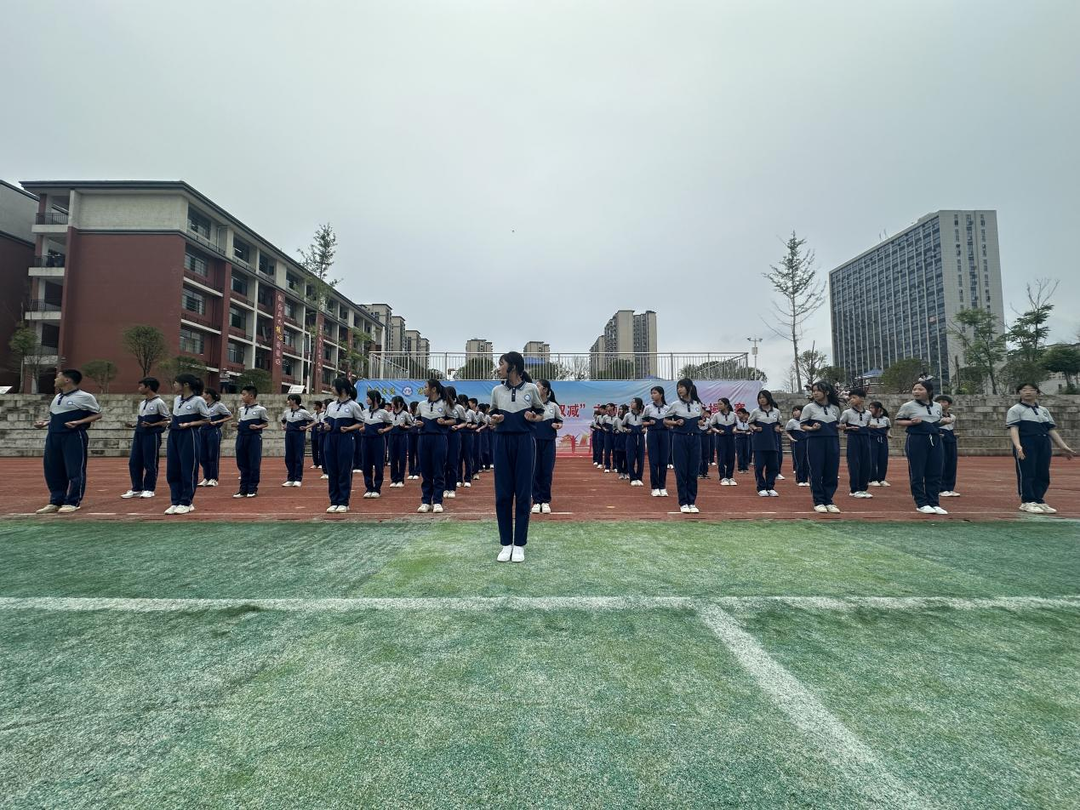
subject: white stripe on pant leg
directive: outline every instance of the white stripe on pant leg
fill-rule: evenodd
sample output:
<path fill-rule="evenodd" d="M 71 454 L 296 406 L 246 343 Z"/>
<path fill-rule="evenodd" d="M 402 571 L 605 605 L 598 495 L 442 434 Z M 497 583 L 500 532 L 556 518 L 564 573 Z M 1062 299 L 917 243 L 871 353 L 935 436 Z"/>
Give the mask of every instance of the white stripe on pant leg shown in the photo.
<path fill-rule="evenodd" d="M 782 665 L 770 656 L 763 647 L 728 614 L 716 607 L 703 607 L 699 613 L 704 623 L 723 643 L 755 681 L 801 731 L 818 743 L 822 752 L 858 789 L 875 807 L 919 808 L 930 807 L 929 803 L 891 773 L 872 751 Z"/>

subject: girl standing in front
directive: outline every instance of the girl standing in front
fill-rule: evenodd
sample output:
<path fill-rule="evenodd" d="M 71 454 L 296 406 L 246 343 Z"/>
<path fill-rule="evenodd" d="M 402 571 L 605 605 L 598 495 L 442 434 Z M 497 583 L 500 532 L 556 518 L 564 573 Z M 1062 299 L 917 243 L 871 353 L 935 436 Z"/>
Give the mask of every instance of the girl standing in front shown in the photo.
<path fill-rule="evenodd" d="M 499 376 L 504 382 L 494 388 L 491 395 L 491 419 L 498 439 L 495 445 L 495 505 L 502 549 L 496 558 L 500 562 L 523 562 L 528 533 L 532 481 L 535 458 L 534 423 L 542 421 L 544 408 L 538 388 L 531 381 L 524 369 L 524 359 L 520 353 L 511 351 L 501 356 L 499 362 Z"/>
<path fill-rule="evenodd" d="M 366 396 L 367 404 L 361 441 L 363 445 L 363 473 L 366 491 L 363 498 L 380 498 L 383 481 L 386 456 L 386 443 L 384 435 L 393 428 L 393 420 L 391 414 L 384 407 L 385 403 L 380 392 L 375 389 L 368 389 Z"/>
<path fill-rule="evenodd" d="M 775 488 L 779 455 L 776 442 L 777 433 L 781 432 L 780 413 L 770 391 L 762 388 L 757 397 L 758 406 L 750 413 L 749 420 L 753 434 L 754 463 L 756 483 L 759 497 L 775 497 L 779 495 Z"/>
<path fill-rule="evenodd" d="M 647 428 L 646 440 L 650 478 L 651 496 L 656 497 L 664 497 L 668 495 L 666 488 L 667 461 L 670 457 L 670 432 L 664 423 L 668 408 L 663 387 L 655 386 L 650 389 L 651 403 L 644 408 L 642 424 Z"/>
<path fill-rule="evenodd" d="M 221 401 L 221 397 L 217 389 L 205 388 L 202 395 L 207 404 L 209 412 L 209 419 L 200 429 L 200 463 L 203 473 L 202 479 L 196 486 L 203 487 L 218 487 L 220 460 L 221 426 L 231 419 L 231 413 Z"/>
<path fill-rule="evenodd" d="M 166 476 L 170 491 L 171 505 L 165 510 L 165 514 L 187 514 L 194 510 L 193 502 L 198 476 L 199 440 L 199 428 L 208 423 L 210 416 L 209 409 L 203 397 L 203 381 L 190 373 L 178 374 L 172 383 L 175 396 L 167 443 L 167 459 Z"/>
<path fill-rule="evenodd" d="M 725 397 L 718 400 L 718 408 L 710 420 L 710 428 L 715 434 L 718 470 L 721 486 L 736 486 L 737 482 L 734 478 L 734 473 L 736 460 L 734 431 L 737 418 L 733 410 L 729 399 Z"/>
<path fill-rule="evenodd" d="M 406 407 L 404 399 L 399 395 L 392 398 L 392 427 L 388 437 L 391 483 L 390 488 L 403 488 L 406 474 L 407 450 L 408 440 L 414 420 Z"/>
<path fill-rule="evenodd" d="M 677 400 L 671 404 L 664 423 L 672 432 L 672 441 L 674 464 L 681 513 L 696 513 L 700 511 L 696 505 L 698 485 L 698 472 L 701 453 L 700 449 L 701 431 L 698 423 L 704 410 L 693 381 L 686 377 L 677 383 Z"/>
<path fill-rule="evenodd" d="M 306 445 L 306 435 L 308 427 L 314 423 L 314 416 L 302 406 L 302 400 L 300 394 L 290 394 L 287 398 L 287 407 L 281 419 L 285 432 L 285 464 L 288 478 L 281 486 L 286 487 L 301 487 L 302 482 Z"/>
<path fill-rule="evenodd" d="M 891 423 L 888 412 L 880 401 L 874 401 L 869 404 L 870 418 L 868 429 L 870 436 L 871 451 L 870 474 L 869 487 L 891 487 L 887 480 L 887 474 L 889 455 L 889 438 Z"/>
<path fill-rule="evenodd" d="M 362 428 L 365 415 L 364 411 L 355 400 L 357 393 L 355 388 L 347 378 L 338 377 L 332 386 L 338 398 L 327 406 L 322 428 L 323 432 L 323 469 L 327 478 L 330 503 L 326 513 L 344 513 L 349 511 L 357 433 Z"/>
<path fill-rule="evenodd" d="M 824 381 L 819 381 L 813 384 L 811 391 L 812 401 L 803 406 L 799 422 L 806 437 L 806 459 L 815 512 L 839 513 L 840 509 L 833 501 L 837 489 L 840 456 L 838 424 L 841 412 L 838 396 L 834 385 Z"/>
<path fill-rule="evenodd" d="M 940 406 L 933 401 L 933 388 L 929 381 L 915 382 L 912 388 L 913 399 L 901 405 L 897 412 L 897 424 L 906 428 L 905 453 L 908 459 L 910 488 L 918 513 L 945 515 L 949 513 L 938 504 L 943 461 L 943 450 L 939 426 L 942 415 Z"/>
<path fill-rule="evenodd" d="M 802 408 L 797 406 L 792 409 L 791 416 L 785 427 L 791 446 L 792 465 L 794 470 L 797 486 L 802 487 L 809 487 L 806 458 L 806 447 L 805 434 L 800 423 Z"/>
<path fill-rule="evenodd" d="M 544 410 L 541 421 L 535 423 L 536 456 L 532 489 L 533 504 L 532 513 L 550 513 L 551 493 L 558 432 L 563 427 L 563 415 L 549 381 L 541 378 L 537 384 Z"/>
<path fill-rule="evenodd" d="M 1076 455 L 1058 433 L 1054 420 L 1048 409 L 1039 405 L 1037 399 L 1040 392 L 1035 383 L 1024 383 L 1016 388 L 1021 400 L 1009 409 L 1006 420 L 1015 459 L 1018 488 L 1021 500 L 1020 510 L 1036 514 L 1054 514 L 1057 510 L 1045 503 L 1044 498 L 1050 483 L 1050 466 L 1054 442 L 1062 451 L 1066 458 L 1071 459 Z"/>
<path fill-rule="evenodd" d="M 627 471 L 631 486 L 642 487 L 643 483 L 642 479 L 643 475 L 645 447 L 644 422 L 644 403 L 640 397 L 634 397 L 631 402 L 629 412 L 623 417 L 623 426 L 625 433 L 625 452 Z"/>
<path fill-rule="evenodd" d="M 867 491 L 870 478 L 870 464 L 871 452 L 869 426 L 871 415 L 863 406 L 866 393 L 862 388 L 854 388 L 849 393 L 849 407 L 841 414 L 840 427 L 846 438 L 846 459 L 848 468 L 850 496 L 862 499 L 874 497 Z"/>
<path fill-rule="evenodd" d="M 419 456 L 421 476 L 421 490 L 422 502 L 417 511 L 421 513 L 442 513 L 444 508 L 442 503 L 445 493 L 445 485 L 447 446 L 447 432 L 456 421 L 446 390 L 440 381 L 430 378 L 424 390 L 425 399 L 418 405 L 418 419 L 420 423 Z"/>

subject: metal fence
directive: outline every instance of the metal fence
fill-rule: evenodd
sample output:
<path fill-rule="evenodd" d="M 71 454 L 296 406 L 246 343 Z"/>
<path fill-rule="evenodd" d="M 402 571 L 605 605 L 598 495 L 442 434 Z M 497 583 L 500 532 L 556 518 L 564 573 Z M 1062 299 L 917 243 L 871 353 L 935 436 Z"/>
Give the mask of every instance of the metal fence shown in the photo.
<path fill-rule="evenodd" d="M 554 381 L 577 380 L 612 380 L 655 379 L 670 380 L 689 377 L 695 380 L 748 379 L 752 377 L 748 352 L 639 353 L 593 354 L 586 353 L 553 353 L 543 356 L 525 356 L 526 367 L 533 378 L 544 378 Z M 434 376 L 445 379 L 466 380 L 497 379 L 497 355 L 467 354 L 463 352 L 430 353 L 426 356 L 406 353 L 378 352 L 370 357 L 370 377 L 419 379 Z"/>

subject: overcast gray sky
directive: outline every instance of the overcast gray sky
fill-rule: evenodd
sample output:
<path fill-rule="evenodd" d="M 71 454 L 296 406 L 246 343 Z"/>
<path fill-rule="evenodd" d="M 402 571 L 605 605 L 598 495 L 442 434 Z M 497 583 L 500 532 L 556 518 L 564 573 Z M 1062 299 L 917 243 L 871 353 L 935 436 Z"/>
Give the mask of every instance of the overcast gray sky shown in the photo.
<path fill-rule="evenodd" d="M 997 209 L 1006 307 L 1022 303 L 1025 282 L 1043 275 L 1067 279 L 1056 299 L 1055 339 L 1069 339 L 1080 325 L 1080 274 L 1076 257 L 1080 114 L 1080 3 L 1069 0 L 694 2 L 202 2 L 174 3 L 4 0 L 5 41 L 0 53 L 4 113 L 0 136 L 0 177 L 7 179 L 184 179 L 285 250 L 307 244 L 318 222 L 330 221 L 338 233 L 341 290 L 358 302 L 387 301 L 440 350 L 461 351 L 467 337 L 487 337 L 503 350 L 540 338 L 561 351 L 586 351 L 616 308 L 656 309 L 661 351 L 745 350 L 748 336 L 767 336 L 770 291 L 761 274 L 782 255 L 782 238 L 794 229 L 815 249 L 822 273 L 939 207 Z M 762 364 L 776 383 L 787 379 L 788 348 L 773 338 L 762 347 Z M 832 352 L 825 308 L 811 323 L 807 337 Z"/>

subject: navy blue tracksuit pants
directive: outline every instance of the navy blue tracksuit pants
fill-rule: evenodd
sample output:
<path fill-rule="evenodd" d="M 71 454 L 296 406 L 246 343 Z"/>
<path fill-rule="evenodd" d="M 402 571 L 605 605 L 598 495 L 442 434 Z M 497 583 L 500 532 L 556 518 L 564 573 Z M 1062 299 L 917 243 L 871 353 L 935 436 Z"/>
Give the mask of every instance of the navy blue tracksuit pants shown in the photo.
<path fill-rule="evenodd" d="M 407 439 L 407 470 L 409 476 L 417 476 L 420 474 L 419 457 L 419 441 L 420 437 L 419 426 L 409 430 L 406 435 Z"/>
<path fill-rule="evenodd" d="M 699 475 L 707 478 L 711 464 L 713 455 L 713 435 L 708 433 L 703 432 L 700 437 L 701 453 Z"/>
<path fill-rule="evenodd" d="M 425 432 L 420 435 L 418 447 L 421 479 L 422 504 L 441 504 L 443 500 L 443 493 L 446 489 L 446 462 L 448 442 L 446 434 L 439 432 Z"/>
<path fill-rule="evenodd" d="M 956 486 L 958 455 L 957 439 L 953 431 L 942 431 L 941 436 L 943 447 L 943 464 L 942 477 L 940 491 L 954 491 Z"/>
<path fill-rule="evenodd" d="M 614 457 L 615 435 L 613 430 L 604 430 L 603 458 L 602 461 L 605 470 L 611 470 L 616 469 Z"/>
<path fill-rule="evenodd" d="M 672 449 L 678 494 L 679 505 L 695 505 L 698 488 L 698 473 L 701 452 L 700 447 L 701 433 L 685 433 L 673 431 L 671 435 L 672 441 Z"/>
<path fill-rule="evenodd" d="M 261 478 L 262 436 L 260 431 L 240 430 L 236 437 L 236 463 L 241 476 L 240 481 L 239 492 L 246 494 L 257 493 L 258 488 Z"/>
<path fill-rule="evenodd" d="M 603 451 L 603 435 L 601 430 L 595 428 L 591 431 L 592 455 L 592 460 L 594 464 L 598 464 L 602 463 Z"/>
<path fill-rule="evenodd" d="M 751 438 L 748 432 L 735 433 L 737 461 L 738 471 L 743 472 L 748 471 L 752 452 Z"/>
<path fill-rule="evenodd" d="M 462 445 L 460 431 L 449 430 L 446 435 L 446 451 L 444 476 L 445 480 L 445 487 L 447 491 L 456 491 L 461 478 L 461 459 Z"/>
<path fill-rule="evenodd" d="M 384 469 L 386 457 L 386 443 L 383 435 L 364 432 L 359 440 L 362 445 L 362 468 L 366 492 L 380 492 L 384 479 Z"/>
<path fill-rule="evenodd" d="M 860 432 L 846 432 L 846 460 L 848 469 L 850 492 L 865 492 L 869 484 L 871 467 L 871 443 L 869 434 L 860 430 Z"/>
<path fill-rule="evenodd" d="M 832 504 L 838 485 L 839 464 L 840 460 L 839 437 L 834 435 L 820 437 L 809 435 L 803 442 L 806 446 L 807 469 L 814 505 L 827 505 Z"/>
<path fill-rule="evenodd" d="M 551 493 L 556 454 L 556 442 L 552 439 L 536 439 L 534 474 L 532 490 L 532 498 L 534 503 L 551 503 Z"/>
<path fill-rule="evenodd" d="M 667 461 L 671 454 L 670 446 L 671 440 L 671 432 L 664 428 L 654 427 L 649 428 L 646 438 L 647 442 L 650 482 L 650 489 L 666 489 Z"/>
<path fill-rule="evenodd" d="M 161 440 L 161 430 L 153 431 L 138 431 L 134 433 L 129 459 L 129 472 L 131 480 L 131 489 L 135 492 L 146 491 L 155 492 L 159 466 L 159 455 Z"/>
<path fill-rule="evenodd" d="M 50 493 L 50 503 L 57 506 L 69 505 L 79 506 L 84 495 L 86 486 L 86 471 L 88 451 L 88 435 L 86 429 L 70 429 L 65 433 L 48 433 L 46 437 L 43 462 L 45 480 Z"/>
<path fill-rule="evenodd" d="M 791 451 L 792 463 L 797 483 L 809 482 L 807 466 L 807 440 L 804 438 L 797 440 L 791 440 Z"/>
<path fill-rule="evenodd" d="M 645 434 L 639 430 L 632 430 L 626 437 L 626 449 L 627 471 L 631 481 L 639 481 L 643 479 L 645 450 Z"/>
<path fill-rule="evenodd" d="M 519 433 L 498 433 L 498 439 L 495 445 L 495 505 L 501 545 L 525 546 L 527 542 L 536 449 L 533 432 Z"/>
<path fill-rule="evenodd" d="M 716 436 L 718 475 L 721 480 L 733 478 L 736 460 L 735 455 L 735 437 L 731 434 L 722 434 Z"/>
<path fill-rule="evenodd" d="M 388 436 L 388 452 L 390 463 L 390 475 L 392 483 L 401 483 L 405 481 L 407 459 L 408 435 L 403 432 L 391 432 Z"/>
<path fill-rule="evenodd" d="M 356 439 L 355 432 L 342 433 L 336 428 L 329 432 L 324 432 L 322 446 L 323 466 L 324 472 L 328 477 L 328 491 L 331 505 L 340 506 L 348 506 L 350 502 Z"/>
<path fill-rule="evenodd" d="M 200 433 L 198 429 L 172 427 L 167 438 L 166 475 L 170 490 L 171 505 L 191 506 L 195 492 L 199 470 L 198 459 L 199 455 Z"/>
<path fill-rule="evenodd" d="M 352 465 L 353 471 L 362 471 L 363 467 L 363 444 L 360 438 L 360 434 L 354 437 Z M 362 433 L 363 429 L 362 427 L 359 432 Z"/>
<path fill-rule="evenodd" d="M 287 473 L 287 481 L 302 482 L 306 445 L 306 433 L 299 430 L 286 430 L 284 439 L 285 443 L 285 462 Z"/>
<path fill-rule="evenodd" d="M 321 423 L 317 423 L 311 430 L 311 450 L 313 466 L 322 468 L 322 447 L 324 434 L 320 427 Z"/>
<path fill-rule="evenodd" d="M 205 425 L 199 428 L 200 436 L 200 465 L 202 469 L 202 477 L 206 480 L 218 480 L 220 469 L 221 428 Z"/>
<path fill-rule="evenodd" d="M 1031 436 L 1020 436 L 1020 443 L 1026 457 L 1022 461 L 1013 453 L 1016 466 L 1018 490 L 1022 503 L 1045 503 L 1044 499 L 1050 483 L 1050 466 L 1052 455 L 1052 444 L 1049 435 L 1035 435 Z"/>
<path fill-rule="evenodd" d="M 871 459 L 870 464 L 870 480 L 881 482 L 886 480 L 887 476 L 889 457 L 889 443 L 883 432 L 880 436 L 877 432 L 871 433 L 870 444 Z"/>
<path fill-rule="evenodd" d="M 909 480 L 911 492 L 917 507 L 939 505 L 939 496 L 943 463 L 943 446 L 940 436 L 920 433 L 908 433 L 905 445 L 909 468 Z"/>

